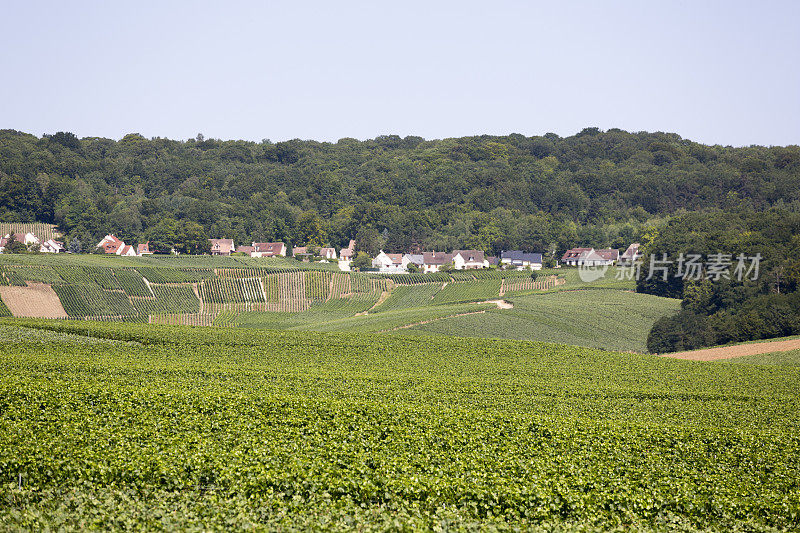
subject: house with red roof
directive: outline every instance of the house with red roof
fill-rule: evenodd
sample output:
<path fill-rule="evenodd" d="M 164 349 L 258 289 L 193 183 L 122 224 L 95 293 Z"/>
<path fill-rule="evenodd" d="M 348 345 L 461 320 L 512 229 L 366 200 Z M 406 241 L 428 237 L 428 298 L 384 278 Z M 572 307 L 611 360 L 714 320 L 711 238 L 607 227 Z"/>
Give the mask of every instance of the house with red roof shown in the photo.
<path fill-rule="evenodd" d="M 250 255 L 253 257 L 273 257 L 278 256 L 285 257 L 287 252 L 287 248 L 284 242 L 261 243 L 253 242 L 252 244 L 253 250 Z"/>
<path fill-rule="evenodd" d="M 107 254 L 114 254 L 119 255 L 120 250 L 125 244 L 123 241 L 112 234 L 107 234 L 96 246 L 96 248 L 100 248 Z"/>
<path fill-rule="evenodd" d="M 234 243 L 232 239 L 226 239 L 209 239 L 210 245 L 211 245 L 210 249 L 211 255 L 229 256 L 235 249 Z"/>
<path fill-rule="evenodd" d="M 423 252 L 423 273 L 438 272 L 442 266 L 453 262 L 453 254 L 432 251 L 434 252 Z"/>
<path fill-rule="evenodd" d="M 355 240 L 351 239 L 347 248 L 343 248 L 340 250 L 339 257 L 340 261 L 351 261 L 355 254 Z"/>
<path fill-rule="evenodd" d="M 63 242 L 57 241 L 50 239 L 41 244 L 40 251 L 44 253 L 62 253 L 66 252 Z"/>

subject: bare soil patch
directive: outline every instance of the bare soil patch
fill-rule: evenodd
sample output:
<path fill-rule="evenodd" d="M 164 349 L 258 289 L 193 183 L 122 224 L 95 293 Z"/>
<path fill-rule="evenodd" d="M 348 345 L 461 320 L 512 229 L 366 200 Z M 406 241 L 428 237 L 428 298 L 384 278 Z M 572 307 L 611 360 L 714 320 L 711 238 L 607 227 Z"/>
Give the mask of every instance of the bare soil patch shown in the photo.
<path fill-rule="evenodd" d="M 514 307 L 512 303 L 505 300 L 500 299 L 496 300 L 488 300 L 482 303 L 489 303 L 496 304 L 499 309 L 511 309 Z"/>
<path fill-rule="evenodd" d="M 698 361 L 710 361 L 728 359 L 738 357 L 795 350 L 800 349 L 800 338 L 780 341 L 761 342 L 688 351 L 663 354 L 660 356 L 680 359 Z"/>
<path fill-rule="evenodd" d="M 0 286 L 0 297 L 15 317 L 58 318 L 64 318 L 68 317 L 56 293 L 49 284 L 29 282 L 27 287 L 9 286 Z"/>

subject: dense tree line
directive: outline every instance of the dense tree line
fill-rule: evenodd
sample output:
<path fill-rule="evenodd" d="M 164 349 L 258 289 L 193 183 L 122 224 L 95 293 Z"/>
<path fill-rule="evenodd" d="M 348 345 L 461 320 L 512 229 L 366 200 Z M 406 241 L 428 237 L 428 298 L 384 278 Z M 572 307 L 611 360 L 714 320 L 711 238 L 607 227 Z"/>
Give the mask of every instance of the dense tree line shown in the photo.
<path fill-rule="evenodd" d="M 772 207 L 800 211 L 800 147 L 740 148 L 700 145 L 673 134 L 629 132 L 588 128 L 574 136 L 480 136 L 427 141 L 419 137 L 388 135 L 365 141 L 346 138 L 334 143 L 295 140 L 277 143 L 215 140 L 202 137 L 181 141 L 130 134 L 117 141 L 62 132 L 40 137 L 11 130 L 0 130 L 0 222 L 37 221 L 57 223 L 71 238 L 93 243 L 109 231 L 132 243 L 162 236 L 151 234 L 161 221 L 195 236 L 200 227 L 206 236 L 234 238 L 237 242 L 283 240 L 295 245 L 308 244 L 342 246 L 357 235 L 361 249 L 372 251 L 379 247 L 395 250 L 477 248 L 495 253 L 508 248 L 559 252 L 574 245 L 622 246 L 639 237 L 656 221 L 684 212 L 716 208 L 766 210 Z"/>
<path fill-rule="evenodd" d="M 655 322 L 648 338 L 648 350 L 659 353 L 699 348 L 704 346 L 800 334 L 800 213 L 772 208 L 762 212 L 745 209 L 700 213 L 691 213 L 676 217 L 661 227 L 650 230 L 642 263 L 642 274 L 637 283 L 637 291 L 683 299 L 681 313 Z M 731 264 L 725 275 L 713 274 L 708 259 L 716 254 L 729 255 Z M 688 277 L 688 262 L 679 262 L 682 253 L 684 258 L 692 254 L 700 255 L 704 259 L 698 275 Z M 736 271 L 739 253 L 745 258 L 741 281 Z M 750 268 L 757 253 L 760 257 L 757 271 Z"/>

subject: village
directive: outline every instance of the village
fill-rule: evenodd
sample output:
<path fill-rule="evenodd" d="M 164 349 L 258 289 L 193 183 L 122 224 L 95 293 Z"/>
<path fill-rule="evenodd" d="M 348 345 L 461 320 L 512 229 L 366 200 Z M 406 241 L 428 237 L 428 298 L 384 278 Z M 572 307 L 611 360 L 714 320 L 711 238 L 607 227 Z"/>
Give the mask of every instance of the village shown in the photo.
<path fill-rule="evenodd" d="M 382 250 L 373 258 L 361 251 L 362 258 L 357 261 L 356 240 L 350 240 L 348 246 L 337 251 L 332 247 L 298 246 L 290 250 L 284 242 L 253 242 L 248 245 L 235 245 L 233 238 L 209 239 L 210 256 L 247 256 L 255 258 L 292 257 L 300 261 L 337 262 L 341 271 L 359 270 L 390 274 L 415 273 L 430 273 L 442 271 L 498 268 L 522 270 L 541 270 L 545 265 L 544 254 L 519 250 L 502 251 L 499 256 L 488 256 L 481 250 L 454 250 L 450 252 L 388 253 Z M 559 260 L 553 257 L 550 266 L 556 268 L 563 266 L 608 266 L 618 264 L 631 264 L 640 258 L 639 243 L 632 243 L 624 252 L 611 248 L 597 249 L 589 247 L 578 247 L 567 250 Z M 22 247 L 24 251 L 46 253 L 70 253 L 63 242 L 52 237 L 42 241 L 32 232 L 6 234 L 0 238 L 0 253 L 6 253 L 7 247 Z M 96 246 L 95 252 L 129 257 L 153 255 L 148 243 L 133 245 L 126 243 L 112 234 L 107 234 Z"/>

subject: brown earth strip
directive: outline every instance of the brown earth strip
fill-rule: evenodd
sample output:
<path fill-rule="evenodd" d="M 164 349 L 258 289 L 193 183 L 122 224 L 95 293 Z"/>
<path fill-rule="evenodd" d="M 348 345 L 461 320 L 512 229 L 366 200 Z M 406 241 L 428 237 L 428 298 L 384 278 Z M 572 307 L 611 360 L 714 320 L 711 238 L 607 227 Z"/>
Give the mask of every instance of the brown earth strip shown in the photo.
<path fill-rule="evenodd" d="M 487 311 L 483 310 L 475 311 L 456 314 L 440 317 L 435 318 L 427 320 L 404 325 L 389 329 L 385 330 L 378 331 L 377 333 L 383 333 L 391 331 L 396 331 L 398 330 L 411 328 L 417 326 L 423 325 L 442 320 L 476 314 L 483 314 Z"/>
<path fill-rule="evenodd" d="M 11 286 L 0 286 L 0 297 L 9 309 L 14 317 L 57 318 L 67 318 L 68 316 L 63 307 L 58 296 L 49 284 L 29 282 L 27 287 Z"/>
<path fill-rule="evenodd" d="M 690 351 L 661 354 L 661 357 L 665 357 L 697 361 L 710 361 L 721 360 L 745 356 L 787 351 L 800 349 L 800 338 L 787 340 L 767 342 L 761 342 L 696 350 Z"/>

